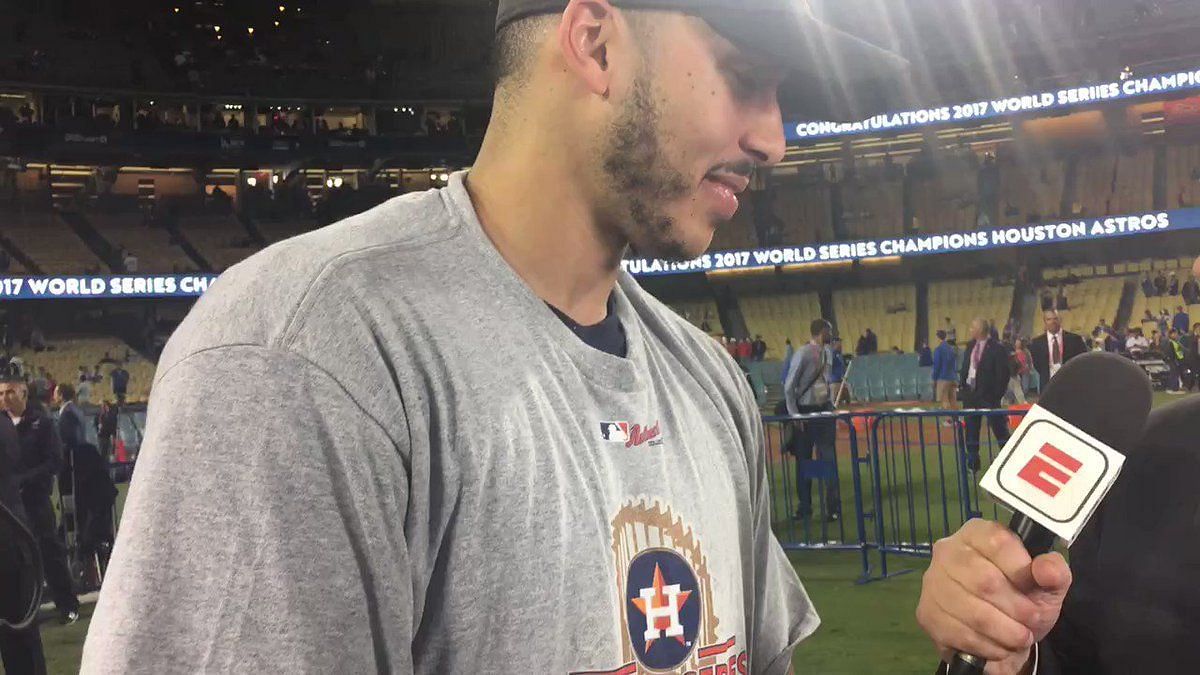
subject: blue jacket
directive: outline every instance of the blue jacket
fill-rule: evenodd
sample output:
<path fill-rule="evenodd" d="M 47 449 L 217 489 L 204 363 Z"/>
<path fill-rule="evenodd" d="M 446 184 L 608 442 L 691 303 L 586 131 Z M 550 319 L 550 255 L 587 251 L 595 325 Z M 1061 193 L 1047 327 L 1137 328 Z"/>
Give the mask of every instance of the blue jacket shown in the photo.
<path fill-rule="evenodd" d="M 1176 329 L 1181 334 L 1187 334 L 1191 330 L 1189 313 L 1181 312 L 1174 315 L 1173 319 L 1172 328 Z"/>
<path fill-rule="evenodd" d="M 954 348 L 947 342 L 943 341 L 933 352 L 933 358 L 932 379 L 935 381 L 943 381 L 958 382 L 958 372 L 956 361 Z"/>

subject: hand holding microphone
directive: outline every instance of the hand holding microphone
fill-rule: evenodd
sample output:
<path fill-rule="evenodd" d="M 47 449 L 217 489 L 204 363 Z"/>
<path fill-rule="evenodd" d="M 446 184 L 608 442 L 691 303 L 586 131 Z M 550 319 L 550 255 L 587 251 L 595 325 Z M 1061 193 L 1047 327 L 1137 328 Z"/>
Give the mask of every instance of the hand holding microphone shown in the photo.
<path fill-rule="evenodd" d="M 933 559 L 924 579 L 916 617 L 949 664 L 948 675 L 1020 673 L 1030 665 L 1032 644 L 1043 639 L 1057 621 L 1072 577 L 1063 557 L 1050 551 L 1057 537 L 1073 542 L 1115 479 L 1124 458 L 1118 453 L 1136 446 L 1151 406 L 1151 388 L 1146 374 L 1129 360 L 1096 352 L 1073 359 L 1059 371 L 1040 400 L 985 475 L 982 486 L 1016 511 L 1008 528 L 980 520 L 968 522 L 958 533 L 935 544 Z"/>

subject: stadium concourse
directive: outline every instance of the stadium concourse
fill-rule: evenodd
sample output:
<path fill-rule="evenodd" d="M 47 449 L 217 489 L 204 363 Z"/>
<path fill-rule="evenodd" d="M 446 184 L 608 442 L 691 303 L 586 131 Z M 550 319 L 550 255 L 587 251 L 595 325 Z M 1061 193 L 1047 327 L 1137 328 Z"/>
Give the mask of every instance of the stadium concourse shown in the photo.
<path fill-rule="evenodd" d="M 767 424 L 775 530 L 823 617 L 823 627 L 795 656 L 796 673 L 929 673 L 936 654 L 912 618 L 933 538 L 900 521 L 927 522 L 934 537 L 950 531 L 957 503 L 971 504 L 971 489 L 951 480 L 965 451 L 961 418 L 939 413 L 931 355 L 945 339 L 957 375 L 976 318 L 1003 344 L 1015 376 L 998 416 L 1036 401 L 1043 386 L 1029 346 L 1055 320 L 1092 350 L 1125 355 L 1152 376 L 1157 406 L 1200 390 L 1200 285 L 1193 269 L 1200 238 L 1200 4 L 1183 0 L 1126 3 L 1085 0 L 960 3 L 926 0 L 858 4 L 813 0 L 819 16 L 893 46 L 921 71 L 917 77 L 865 77 L 813 92 L 785 86 L 781 96 L 787 148 L 782 163 L 756 172 L 733 220 L 717 227 L 707 255 L 692 261 L 643 260 L 631 251 L 626 263 L 640 284 L 731 355 L 747 379 Z M 195 2 L 20 0 L 0 15 L 0 374 L 27 382 L 32 399 L 53 408 L 55 384 L 73 384 L 89 440 L 101 448 L 118 491 L 113 519 L 117 525 L 143 436 L 159 358 L 172 334 L 215 278 L 253 255 L 406 194 L 446 188 L 455 172 L 471 170 L 493 109 L 489 66 L 496 2 L 260 0 Z M 839 410 L 836 449 L 843 521 L 814 531 L 794 519 L 789 442 L 778 419 L 789 356 L 809 342 L 816 318 L 834 329 Z M 80 622 L 61 626 L 44 607 L 42 633 L 50 673 L 76 673 L 105 559 L 81 552 L 78 507 L 60 484 L 54 499 L 83 611 Z M 882 531 L 897 521 L 885 534 L 911 550 L 882 581 L 853 547 L 854 513 Z M 893 481 L 884 459 L 899 448 L 926 472 L 901 483 L 855 483 L 854 461 Z M 475 261 L 463 259 L 460 274 L 473 275 Z M 854 500 L 879 497 L 877 510 Z"/>

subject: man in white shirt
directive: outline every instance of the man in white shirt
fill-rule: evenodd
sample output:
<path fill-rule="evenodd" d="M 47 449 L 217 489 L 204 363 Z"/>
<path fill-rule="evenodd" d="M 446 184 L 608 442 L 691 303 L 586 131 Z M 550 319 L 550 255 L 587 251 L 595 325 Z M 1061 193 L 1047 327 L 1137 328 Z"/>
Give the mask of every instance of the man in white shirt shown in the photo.
<path fill-rule="evenodd" d="M 1133 356 L 1139 356 L 1145 353 L 1150 348 L 1150 343 L 1140 328 L 1135 328 L 1126 341 L 1126 350 Z"/>

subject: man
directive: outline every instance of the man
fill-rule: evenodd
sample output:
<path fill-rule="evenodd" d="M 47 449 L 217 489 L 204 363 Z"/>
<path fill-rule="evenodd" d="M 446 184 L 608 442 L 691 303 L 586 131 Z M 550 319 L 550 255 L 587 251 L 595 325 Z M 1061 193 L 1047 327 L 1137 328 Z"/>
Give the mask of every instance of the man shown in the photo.
<path fill-rule="evenodd" d="M 952 346 L 957 345 L 957 331 L 955 326 L 954 326 L 950 317 L 945 317 L 944 321 L 945 325 L 945 332 L 946 336 L 945 339 Z"/>
<path fill-rule="evenodd" d="M 130 379 L 130 374 L 124 369 L 123 365 L 118 365 L 110 374 L 112 389 L 118 405 L 125 405 L 127 390 Z"/>
<path fill-rule="evenodd" d="M 752 359 L 753 351 L 752 343 L 748 337 L 739 339 L 737 350 L 739 363 L 744 367 L 748 367 Z"/>
<path fill-rule="evenodd" d="M 11 379 L 0 381 L 0 401 L 16 430 L 22 454 L 17 465 L 17 478 L 24 508 L 31 530 L 38 539 L 47 583 L 63 624 L 74 623 L 78 618 L 79 603 L 74 593 L 66 559 L 65 547 L 58 535 L 56 518 L 51 501 L 54 479 L 64 465 L 62 447 L 52 419 L 38 403 L 29 400 L 27 384 Z"/>
<path fill-rule="evenodd" d="M 1188 280 L 1181 286 L 1181 294 L 1185 305 L 1193 305 L 1200 304 L 1200 284 L 1197 283 L 1195 276 L 1190 276 Z"/>
<path fill-rule="evenodd" d="M 58 423 L 59 436 L 64 448 L 68 451 L 87 442 L 85 415 L 76 402 L 76 395 L 74 387 L 68 384 L 59 384 L 54 393 L 53 404 L 60 408 Z"/>
<path fill-rule="evenodd" d="M 947 331 L 939 330 L 936 335 L 940 343 L 933 353 L 932 377 L 934 384 L 936 402 L 940 405 L 943 410 L 954 410 L 957 406 L 958 369 L 956 362 L 956 353 L 948 338 Z M 953 425 L 953 422 L 947 421 L 946 425 Z"/>
<path fill-rule="evenodd" d="M 1133 329 L 1126 341 L 1126 349 L 1129 355 L 1134 358 L 1141 358 L 1150 348 L 1150 342 L 1145 336 L 1143 331 L 1140 327 Z"/>
<path fill-rule="evenodd" d="M 1031 340 L 1030 349 L 1035 369 L 1038 373 L 1041 388 L 1046 387 L 1051 379 L 1066 362 L 1089 351 L 1082 336 L 1062 330 L 1060 314 L 1055 310 L 1043 312 L 1043 317 L 1045 332 Z"/>
<path fill-rule="evenodd" d="M 26 628 L 17 631 L 0 625 L 0 660 L 7 675 L 45 675 L 46 668 L 43 648 L 37 621 Z M 17 472 L 21 457 L 20 443 L 15 429 L 6 415 L 0 415 L 0 506 L 8 510 L 24 527 L 29 525 L 20 494 Z M 0 576 L 0 595 L 16 589 L 5 589 L 3 582 L 9 580 Z"/>
<path fill-rule="evenodd" d="M 1164 272 L 1160 270 L 1154 280 L 1155 296 L 1162 296 L 1166 294 L 1167 288 L 1167 280 Z"/>
<path fill-rule="evenodd" d="M 118 426 L 118 409 L 108 400 L 103 400 L 100 410 L 94 422 L 97 432 L 100 453 L 108 460 L 112 460 L 115 438 Z"/>
<path fill-rule="evenodd" d="M 784 368 L 781 369 L 779 376 L 779 384 L 787 384 L 787 370 L 792 364 L 792 354 L 797 353 L 792 346 L 792 340 L 790 336 L 784 343 Z"/>
<path fill-rule="evenodd" d="M 1190 315 L 1185 310 L 1183 306 L 1177 306 L 1176 313 L 1173 318 L 1171 328 L 1175 330 L 1180 336 L 1187 334 L 1191 325 Z"/>
<path fill-rule="evenodd" d="M 931 367 L 933 364 L 933 359 L 932 352 L 927 341 L 922 340 L 919 348 L 918 349 L 918 363 L 919 367 Z"/>
<path fill-rule="evenodd" d="M 1171 272 L 1168 286 L 1167 295 L 1174 296 L 1179 295 L 1180 289 L 1180 285 L 1177 274 L 1175 272 Z"/>
<path fill-rule="evenodd" d="M 871 354 L 870 347 L 869 330 L 864 330 L 857 342 L 855 352 L 855 356 L 863 356 Z"/>
<path fill-rule="evenodd" d="M 784 391 L 789 415 L 809 415 L 833 410 L 831 381 L 832 353 L 828 346 L 832 338 L 832 326 L 823 319 L 816 319 L 810 325 L 811 341 L 794 354 Z M 825 482 L 825 516 L 830 522 L 840 519 L 840 496 L 839 483 L 836 477 L 836 419 L 814 419 L 802 423 L 796 448 L 798 507 L 795 516 L 796 520 L 808 520 L 812 514 L 812 480 L 806 474 L 815 453 L 817 462 L 834 468 L 834 478 Z"/>
<path fill-rule="evenodd" d="M 776 92 L 785 68 L 758 60 L 787 54 L 802 64 L 812 57 L 801 36 L 816 29 L 791 1 L 666 3 L 648 0 L 500 0 L 498 82 L 491 123 L 469 175 L 455 174 L 444 189 L 406 195 L 344 222 L 273 247 L 224 273 L 171 338 L 160 361 L 145 436 L 113 559 L 84 650 L 82 672 L 156 673 L 183 670 L 476 673 L 523 664 L 539 672 L 696 669 L 697 649 L 715 643 L 721 661 L 770 675 L 788 671 L 793 647 L 816 628 L 817 616 L 771 530 L 760 414 L 745 378 L 711 340 L 642 290 L 619 264 L 630 246 L 641 255 L 687 261 L 706 251 L 717 225 L 731 219 L 754 166 L 777 163 L 786 149 Z M 645 538 L 653 523 L 677 524 L 690 538 Z M 600 429 L 615 422 L 628 433 L 624 443 L 603 440 Z M 699 616 L 720 624 L 719 637 L 698 634 Z"/>
<path fill-rule="evenodd" d="M 867 343 L 867 354 L 875 354 L 879 352 L 878 338 L 869 327 L 865 332 Z"/>
<path fill-rule="evenodd" d="M 768 348 L 761 335 L 756 335 L 753 343 L 752 344 L 752 356 L 754 361 L 760 362 L 764 360 Z"/>
<path fill-rule="evenodd" d="M 830 383 L 834 398 L 833 405 L 836 409 L 842 402 L 842 398 L 848 402 L 853 398 L 849 383 L 844 381 L 848 366 L 843 350 L 843 345 L 840 337 L 833 337 L 831 343 L 831 356 Z"/>
<path fill-rule="evenodd" d="M 999 408 L 1003 397 L 1008 388 L 1010 376 L 1008 350 L 1001 344 L 992 338 L 986 320 L 977 318 L 970 324 L 971 338 L 965 349 L 965 357 L 960 372 L 959 385 L 962 391 L 964 408 L 989 410 Z M 967 466 L 973 472 L 979 471 L 981 465 L 980 452 L 980 437 L 982 417 L 978 415 L 969 415 L 964 419 L 965 431 L 965 447 Z M 1008 418 L 1000 416 L 991 416 L 988 421 L 998 450 L 1009 438 Z"/>

